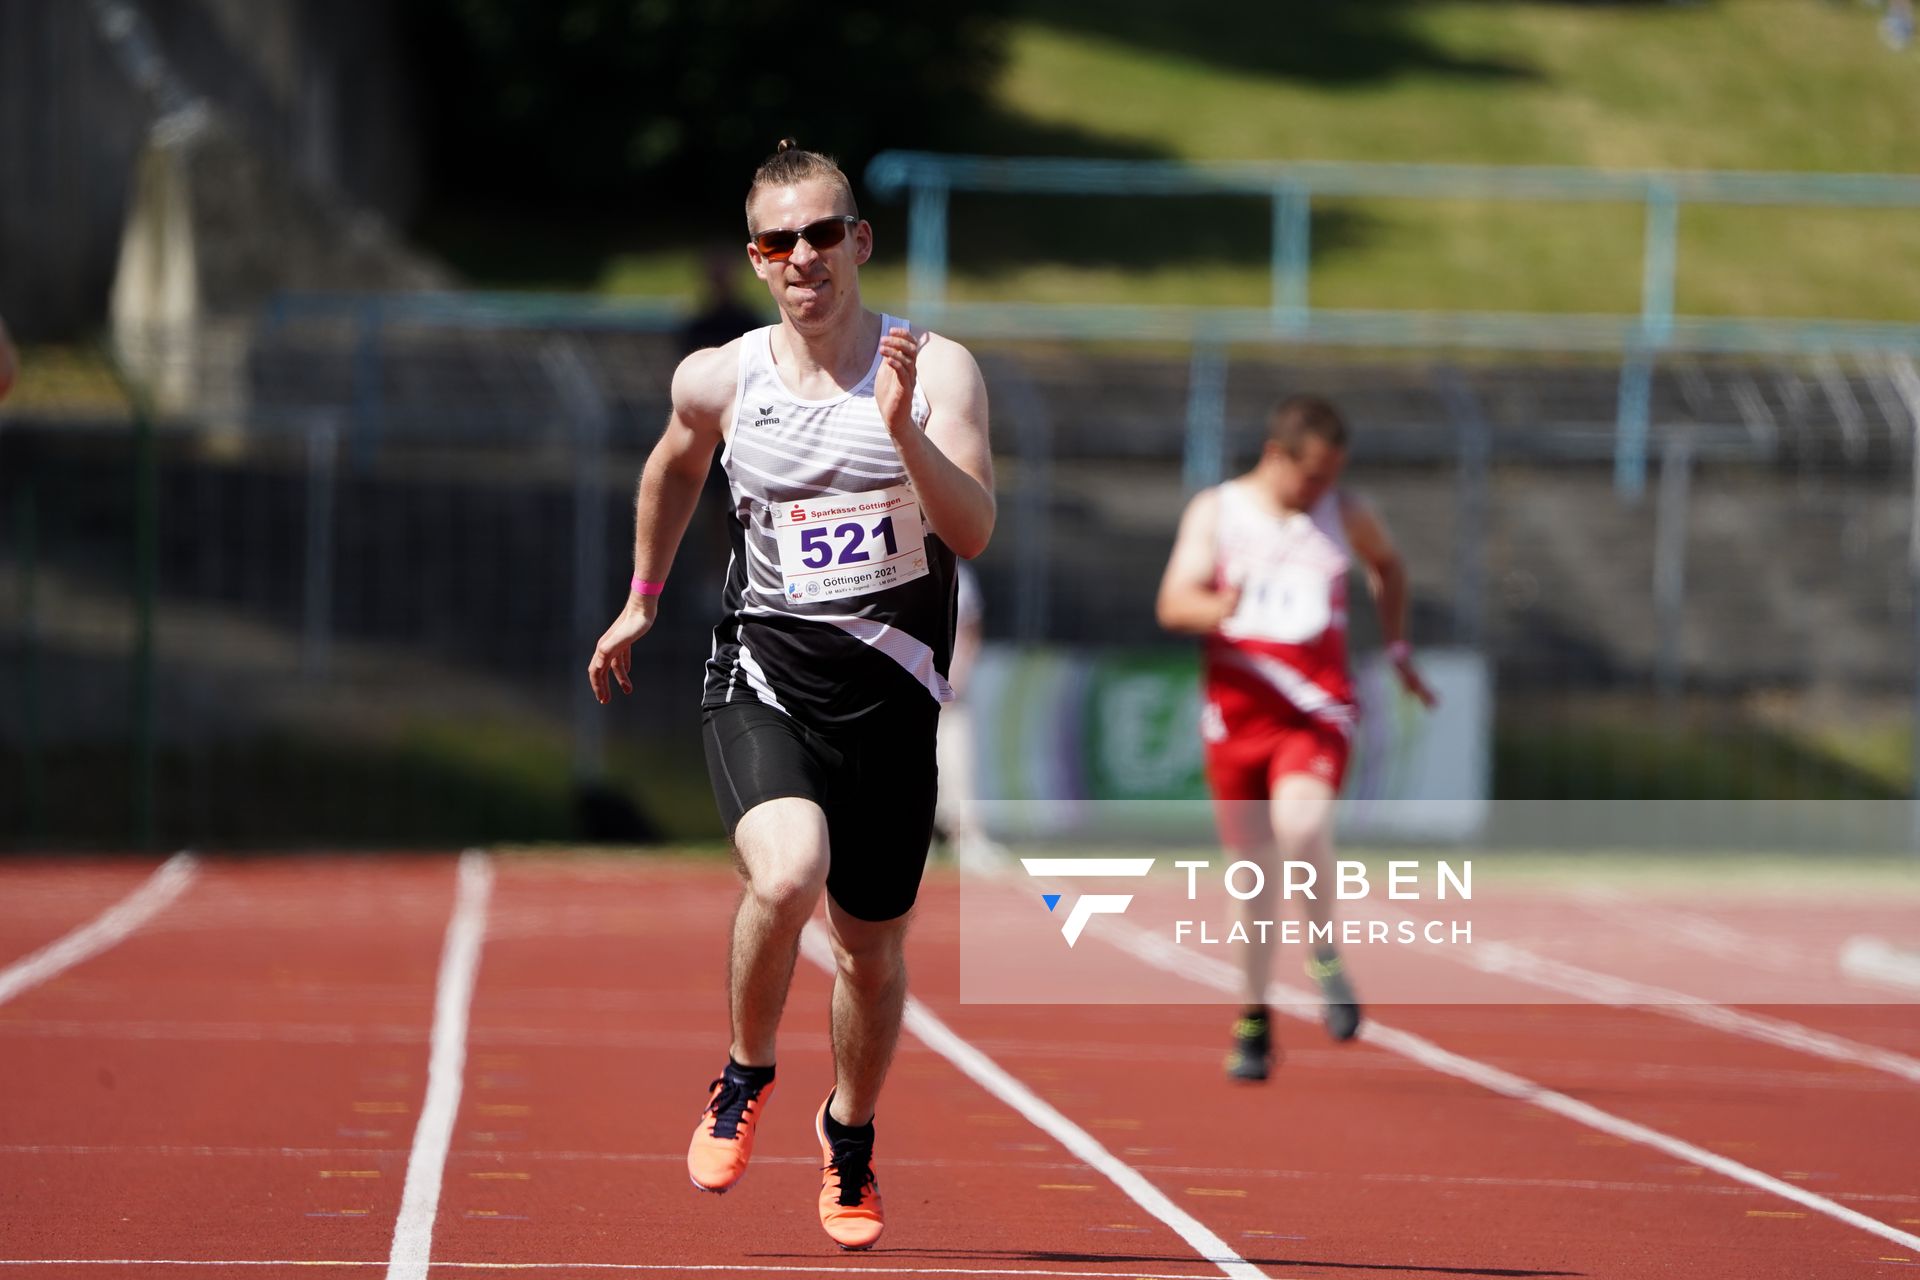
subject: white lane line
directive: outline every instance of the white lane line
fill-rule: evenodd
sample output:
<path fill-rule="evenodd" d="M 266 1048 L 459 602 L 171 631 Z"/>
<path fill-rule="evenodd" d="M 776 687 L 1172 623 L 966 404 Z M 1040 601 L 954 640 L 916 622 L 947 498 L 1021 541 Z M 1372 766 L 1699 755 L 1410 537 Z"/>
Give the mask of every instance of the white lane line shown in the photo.
<path fill-rule="evenodd" d="M 455 1262 L 435 1260 L 434 1270 L 511 1271 L 578 1271 L 770 1274 L 882 1275 L 897 1276 L 999 1276 L 1052 1278 L 1067 1280 L 1205 1280 L 1191 1272 L 1175 1273 L 1046 1270 L 1021 1268 L 952 1268 L 857 1265 L 828 1266 L 581 1262 Z M 256 1259 L 0 1259 L 0 1266 L 204 1267 L 369 1268 L 386 1264 L 365 1260 Z"/>
<path fill-rule="evenodd" d="M 401 1206 L 396 1221 L 387 1268 L 388 1280 L 426 1280 L 432 1237 L 447 1156 L 462 1093 L 469 1015 L 486 927 L 486 914 L 493 881 L 492 867 L 482 852 L 468 849 L 458 862 L 456 902 L 446 931 L 437 983 L 426 1096 L 410 1153 Z"/>
<path fill-rule="evenodd" d="M 1111 1153 L 1101 1143 L 952 1030 L 915 997 L 907 997 L 904 1028 L 1109 1181 L 1143 1209 L 1176 1233 L 1205 1260 L 1234 1280 L 1267 1280 L 1266 1276 L 1196 1218 L 1169 1199 L 1143 1175 Z M 815 921 L 803 932 L 802 949 L 809 959 L 831 975 L 836 967 L 824 929 Z"/>
<path fill-rule="evenodd" d="M 1636 897 L 1614 886 L 1584 885 L 1571 896 L 1586 909 L 1612 923 L 1624 924 L 1637 932 L 1720 959 L 1747 966 L 1759 965 L 1773 971 L 1803 977 L 1809 974 L 1829 975 L 1834 958 L 1830 949 L 1771 938 L 1741 929 L 1713 916 L 1654 904 L 1653 900 Z M 1836 971 L 1842 979 L 1854 985 L 1883 992 L 1902 987 L 1898 979 L 1869 971 L 1857 972 L 1847 966 L 1844 948 Z M 1844 1003 L 1868 1003 L 1862 1000 L 1848 1000 Z M 1906 986 L 1920 985 L 1920 978 Z"/>
<path fill-rule="evenodd" d="M 1609 1135 L 1644 1145 L 1782 1198 L 1906 1248 L 1920 1249 L 1920 1237 L 1691 1143 L 1586 1104 L 1513 1073 L 1444 1049 L 1417 1035 L 1370 1020 L 1362 1028 L 1361 1037 L 1372 1044 L 1505 1097 L 1525 1102 Z M 1151 965 L 1225 992 L 1238 992 L 1243 979 L 1237 966 L 1201 955 L 1123 921 L 1112 922 L 1102 936 L 1113 945 Z M 1275 982 L 1269 987 L 1268 1000 L 1271 1007 L 1307 1022 L 1320 1022 L 1319 1001 L 1304 990 Z"/>
<path fill-rule="evenodd" d="M 200 864 L 192 852 L 180 851 L 168 859 L 134 891 L 92 921 L 0 970 L 0 1005 L 124 940 L 177 898 L 193 880 Z"/>
<path fill-rule="evenodd" d="M 1851 977 L 1910 990 L 1920 990 L 1920 952 L 1900 949 L 1877 937 L 1859 935 L 1851 938 L 1843 945 L 1839 961 L 1842 971 Z"/>
<path fill-rule="evenodd" d="M 1500 976 L 1607 1006 L 1638 1008 L 1738 1036 L 1841 1063 L 1878 1070 L 1912 1083 L 1920 1083 L 1920 1058 L 1813 1029 L 1785 1019 L 1737 1010 L 1684 992 L 1625 979 L 1548 958 L 1509 943 L 1494 941 L 1475 944 L 1469 948 L 1435 947 L 1452 960 L 1493 976 Z"/>
<path fill-rule="evenodd" d="M 1788 1020 L 1734 1009 L 1682 992 L 1623 979 L 1543 957 L 1506 943 L 1476 945 L 1475 965 L 1486 972 L 1516 977 L 1529 983 L 1610 1005 L 1639 1007 L 1721 1031 L 1838 1062 L 1874 1069 L 1920 1084 L 1920 1059 L 1818 1030 Z"/>

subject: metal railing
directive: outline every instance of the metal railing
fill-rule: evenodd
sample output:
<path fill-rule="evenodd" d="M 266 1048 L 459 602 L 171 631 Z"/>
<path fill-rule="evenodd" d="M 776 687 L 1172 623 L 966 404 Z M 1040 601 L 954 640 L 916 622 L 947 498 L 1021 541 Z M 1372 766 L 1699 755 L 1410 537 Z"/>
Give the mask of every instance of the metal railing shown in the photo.
<path fill-rule="evenodd" d="M 867 187 L 881 197 L 906 195 L 910 214 L 908 281 L 911 315 L 957 334 L 1058 338 L 1177 339 L 1193 343 L 1197 386 L 1219 359 L 1207 349 L 1254 341 L 1380 347 L 1475 348 L 1621 353 L 1616 421 L 1615 484 L 1622 496 L 1635 501 L 1644 493 L 1651 382 L 1655 358 L 1664 353 L 1803 355 L 1834 351 L 1920 353 L 1920 324 L 1681 316 L 1673 310 L 1679 258 L 1678 214 L 1683 204 L 1920 209 L 1920 177 L 1850 174 L 1592 170 L 1574 168 L 1335 163 L 1214 163 L 961 156 L 892 151 L 876 156 L 865 173 Z M 1312 305 L 1312 201 L 1355 197 L 1630 203 L 1644 205 L 1641 305 L 1637 315 L 1337 309 Z M 1272 207 L 1269 306 L 1261 308 L 952 302 L 948 296 L 948 203 L 955 191 L 1009 194 L 1137 197 L 1239 195 L 1269 200 Z M 1190 460 L 1201 469 L 1211 453 L 1207 398 L 1196 396 Z"/>

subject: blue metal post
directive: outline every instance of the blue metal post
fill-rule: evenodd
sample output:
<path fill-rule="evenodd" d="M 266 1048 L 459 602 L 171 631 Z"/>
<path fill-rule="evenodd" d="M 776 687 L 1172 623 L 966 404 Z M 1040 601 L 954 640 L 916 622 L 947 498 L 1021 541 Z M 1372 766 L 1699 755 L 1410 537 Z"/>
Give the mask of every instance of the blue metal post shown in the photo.
<path fill-rule="evenodd" d="M 1276 331 L 1299 332 L 1307 327 L 1310 302 L 1309 280 L 1311 261 L 1311 192 L 1303 185 L 1289 182 L 1275 185 L 1273 196 L 1273 232 L 1271 278 L 1271 301 Z"/>
<path fill-rule="evenodd" d="M 352 421 L 352 456 L 357 469 L 368 465 L 377 449 L 383 428 L 384 403 L 383 338 L 384 317 L 382 301 L 376 296 L 368 298 L 361 306 L 354 358 L 354 409 Z"/>
<path fill-rule="evenodd" d="M 1458 367 L 1448 363 L 1437 371 L 1436 382 L 1455 433 L 1458 448 L 1455 511 L 1453 643 L 1469 649 L 1479 649 L 1484 638 L 1484 584 L 1487 560 L 1487 538 L 1493 430 L 1479 399 Z"/>
<path fill-rule="evenodd" d="M 1618 396 L 1616 435 L 1615 470 L 1616 494 L 1624 500 L 1637 503 L 1644 495 L 1650 415 L 1651 384 L 1654 359 L 1653 352 L 1640 348 L 1629 351 L 1623 363 Z"/>
<path fill-rule="evenodd" d="M 1669 341 L 1673 331 L 1677 243 L 1678 197 L 1671 181 L 1649 180 L 1646 191 L 1646 216 L 1643 251 L 1643 297 L 1639 332 L 1623 359 L 1617 413 L 1615 467 L 1616 491 L 1621 498 L 1636 503 L 1645 491 L 1652 376 L 1656 355 Z"/>
<path fill-rule="evenodd" d="M 1186 491 L 1193 492 L 1219 482 L 1224 474 L 1225 395 L 1227 364 L 1224 348 L 1201 339 L 1195 343 L 1192 354 L 1183 476 Z"/>
<path fill-rule="evenodd" d="M 1650 344 L 1663 344 L 1670 338 L 1673 326 L 1677 253 L 1678 198 L 1671 182 L 1655 180 L 1648 184 L 1643 260 L 1643 296 L 1642 319 L 1644 336 Z"/>
<path fill-rule="evenodd" d="M 908 275 L 909 305 L 913 316 L 924 323 L 945 306 L 948 257 L 948 184 L 945 176 L 921 176 L 915 178 L 911 189 Z"/>

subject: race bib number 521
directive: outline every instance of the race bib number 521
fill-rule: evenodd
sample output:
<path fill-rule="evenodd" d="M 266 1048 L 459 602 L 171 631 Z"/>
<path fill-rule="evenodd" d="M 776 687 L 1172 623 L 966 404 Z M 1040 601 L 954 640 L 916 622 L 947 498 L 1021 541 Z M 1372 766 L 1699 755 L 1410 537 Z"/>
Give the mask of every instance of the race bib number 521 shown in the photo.
<path fill-rule="evenodd" d="M 783 504 L 773 510 L 773 520 L 786 596 L 796 602 L 825 601 L 871 593 L 922 577 L 929 573 L 920 508 L 909 484 L 858 494 L 832 495 Z"/>

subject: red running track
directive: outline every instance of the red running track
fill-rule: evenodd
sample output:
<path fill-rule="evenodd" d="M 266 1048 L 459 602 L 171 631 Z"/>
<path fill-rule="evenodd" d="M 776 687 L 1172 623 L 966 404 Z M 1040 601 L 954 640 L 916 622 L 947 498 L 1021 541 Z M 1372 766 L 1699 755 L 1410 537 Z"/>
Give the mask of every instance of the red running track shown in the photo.
<path fill-rule="evenodd" d="M 982 1275 L 1397 1277 L 1804 1277 L 1898 1275 L 1920 1268 L 1919 1253 L 1797 1203 L 1366 1044 L 1335 1047 L 1304 1023 L 1283 1026 L 1290 1060 L 1266 1088 L 1230 1088 L 1218 1070 L 1227 1011 L 1219 1006 L 1075 1009 L 962 1006 L 957 999 L 957 885 L 938 870 L 929 880 L 911 942 L 912 987 L 928 1010 L 1163 1195 L 1171 1211 L 1230 1251 L 1211 1261 L 1186 1236 L 923 1042 L 905 1039 L 880 1112 L 878 1163 L 890 1224 L 879 1250 L 841 1255 L 818 1229 L 812 1115 L 829 1084 L 825 974 L 802 959 L 780 1044 L 780 1077 L 750 1174 L 725 1198 L 687 1186 L 684 1145 L 725 1050 L 725 926 L 737 889 L 718 859 L 497 858 L 432 1246 L 432 1276 L 565 1272 L 635 1276 Z M 426 1086 L 437 976 L 456 887 L 451 858 L 209 861 L 178 899 L 122 941 L 0 1005 L 0 1276 L 385 1275 Z M 1772 1175 L 1910 1235 L 1920 1229 L 1920 1085 L 1638 1010 L 1561 1004 L 1383 1010 L 1380 1017 L 1454 1051 Z M 0 969 L 84 923 L 138 886 L 153 864 L 0 864 Z M 1766 1011 L 1900 1051 L 1913 1049 L 1920 1021 L 1912 1005 Z"/>

